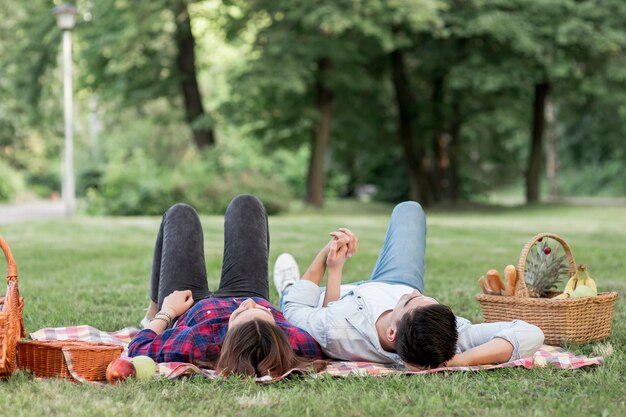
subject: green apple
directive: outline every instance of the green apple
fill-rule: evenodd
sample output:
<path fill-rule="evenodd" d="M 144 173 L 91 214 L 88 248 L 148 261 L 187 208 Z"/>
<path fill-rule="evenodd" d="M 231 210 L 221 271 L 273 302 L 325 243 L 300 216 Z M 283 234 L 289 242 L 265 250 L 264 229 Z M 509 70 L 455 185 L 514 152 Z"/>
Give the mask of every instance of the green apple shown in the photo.
<path fill-rule="evenodd" d="M 597 292 L 591 288 L 585 285 L 579 285 L 571 295 L 571 298 L 575 298 L 592 297 L 597 296 Z"/>
<path fill-rule="evenodd" d="M 137 356 L 130 359 L 135 368 L 136 372 L 136 378 L 139 380 L 148 380 L 154 378 L 156 371 L 156 365 L 152 358 L 145 356 Z"/>

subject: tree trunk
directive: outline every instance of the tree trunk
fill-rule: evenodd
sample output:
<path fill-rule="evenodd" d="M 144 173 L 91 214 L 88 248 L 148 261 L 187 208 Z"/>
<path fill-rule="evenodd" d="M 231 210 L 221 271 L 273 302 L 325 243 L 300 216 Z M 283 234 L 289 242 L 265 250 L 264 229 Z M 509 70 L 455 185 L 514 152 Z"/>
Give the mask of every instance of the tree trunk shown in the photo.
<path fill-rule="evenodd" d="M 185 114 L 186 120 L 192 131 L 195 144 L 198 150 L 215 144 L 215 140 L 214 133 L 211 127 L 201 126 L 196 125 L 198 120 L 205 116 L 205 113 L 199 88 L 196 75 L 195 56 L 195 40 L 191 28 L 191 23 L 186 2 L 183 0 L 178 0 L 175 11 L 176 21 L 175 41 L 177 48 L 177 56 L 176 63 L 180 78 L 180 85 L 182 92 L 185 110 Z"/>
<path fill-rule="evenodd" d="M 448 148 L 449 167 L 448 171 L 449 179 L 449 190 L 448 194 L 451 201 L 455 203 L 459 200 L 460 182 L 459 166 L 460 156 L 460 149 L 462 120 L 459 99 L 457 96 L 452 103 L 451 109 L 452 111 L 450 129 L 450 140 Z"/>
<path fill-rule="evenodd" d="M 545 105 L 550 87 L 549 83 L 544 81 L 535 85 L 534 90 L 533 117 L 532 122 L 531 145 L 526 176 L 526 199 L 527 203 L 534 203 L 539 202 L 540 196 L 540 179 L 543 162 L 543 136 L 545 125 Z"/>
<path fill-rule="evenodd" d="M 444 179 L 446 174 L 443 159 L 445 152 L 445 133 L 443 115 L 444 85 L 445 77 L 442 75 L 437 75 L 433 81 L 433 89 L 431 97 L 433 127 L 431 147 L 432 157 L 429 174 L 430 180 L 430 185 L 433 195 L 434 200 L 438 201 L 442 199 Z"/>
<path fill-rule="evenodd" d="M 391 52 L 392 78 L 395 92 L 399 121 L 399 128 L 398 132 L 409 177 L 411 198 L 418 201 L 424 206 L 428 206 L 431 201 L 429 188 L 422 160 L 424 152 L 422 148 L 419 144 L 415 148 L 413 141 L 413 123 L 415 108 L 415 104 L 410 92 L 410 88 L 405 69 L 403 52 L 399 50 L 395 50 Z"/>
<path fill-rule="evenodd" d="M 331 129 L 332 113 L 332 107 L 334 99 L 334 92 L 325 86 L 325 80 L 327 72 L 331 70 L 333 66 L 333 62 L 330 58 L 324 57 L 318 61 L 317 79 L 315 85 L 315 94 L 316 104 L 319 114 L 319 119 L 315 124 L 312 136 L 312 141 L 307 182 L 307 191 L 305 200 L 306 204 L 318 207 L 322 207 L 324 203 L 325 173 L 325 161 L 327 153 Z"/>
<path fill-rule="evenodd" d="M 546 123 L 547 145 L 546 166 L 546 170 L 549 188 L 549 198 L 553 201 L 558 200 L 560 194 L 558 174 L 560 166 L 558 153 L 557 138 L 555 115 L 555 108 L 549 97 L 546 103 Z"/>

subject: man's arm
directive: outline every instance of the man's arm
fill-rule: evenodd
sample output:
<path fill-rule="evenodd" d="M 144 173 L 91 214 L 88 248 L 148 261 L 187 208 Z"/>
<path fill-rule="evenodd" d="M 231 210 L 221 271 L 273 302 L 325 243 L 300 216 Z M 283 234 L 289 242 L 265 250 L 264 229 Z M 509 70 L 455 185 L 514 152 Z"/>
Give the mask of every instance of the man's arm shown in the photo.
<path fill-rule="evenodd" d="M 544 342 L 544 334 L 538 327 L 520 320 L 515 320 L 511 322 L 483 323 L 481 324 L 462 326 L 459 331 L 458 346 L 461 352 L 456 355 L 448 362 L 447 366 L 465 366 L 500 363 L 532 356 Z"/>
<path fill-rule="evenodd" d="M 513 345 L 506 340 L 499 338 L 494 338 L 488 342 L 455 355 L 452 359 L 445 363 L 444 366 L 452 367 L 491 364 L 496 364 L 506 362 L 510 360 L 513 350 Z"/>

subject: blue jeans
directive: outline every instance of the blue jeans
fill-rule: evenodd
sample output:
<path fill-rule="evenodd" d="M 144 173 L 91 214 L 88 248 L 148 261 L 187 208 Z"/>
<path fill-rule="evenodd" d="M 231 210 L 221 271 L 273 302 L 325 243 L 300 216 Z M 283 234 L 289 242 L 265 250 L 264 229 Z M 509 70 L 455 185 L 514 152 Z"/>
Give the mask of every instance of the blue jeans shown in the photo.
<path fill-rule="evenodd" d="M 425 249 L 426 245 L 426 221 L 424 211 L 418 203 L 410 201 L 398 204 L 393 210 L 383 246 L 369 280 L 373 281 L 406 285 L 424 292 Z"/>

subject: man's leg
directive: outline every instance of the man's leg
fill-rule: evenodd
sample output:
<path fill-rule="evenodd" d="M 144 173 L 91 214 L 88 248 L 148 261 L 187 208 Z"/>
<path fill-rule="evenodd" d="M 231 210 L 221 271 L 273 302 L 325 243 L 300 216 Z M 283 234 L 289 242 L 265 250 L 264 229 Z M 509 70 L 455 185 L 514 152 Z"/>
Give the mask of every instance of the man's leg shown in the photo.
<path fill-rule="evenodd" d="M 268 260 L 269 252 L 269 235 L 267 214 L 265 208 L 259 199 L 251 195 L 241 195 L 234 198 L 229 205 L 225 214 L 224 237 L 224 250 L 222 274 L 219 287 L 213 296 L 222 298 L 229 297 L 261 297 L 269 300 Z"/>
<path fill-rule="evenodd" d="M 422 291 L 424 290 L 425 250 L 426 238 L 426 222 L 425 215 L 420 205 L 416 202 L 408 201 L 399 204 L 395 207 L 391 217 L 383 247 L 373 270 L 370 280 L 390 283 L 407 285 Z"/>
<path fill-rule="evenodd" d="M 176 290 L 191 290 L 195 302 L 210 295 L 207 282 L 206 270 L 203 245 L 203 234 L 200 220 L 196 212 L 191 206 L 184 204 L 175 204 L 164 215 L 157 238 L 154 251 L 151 281 L 151 300 L 156 303 L 160 310 L 164 298 Z"/>

